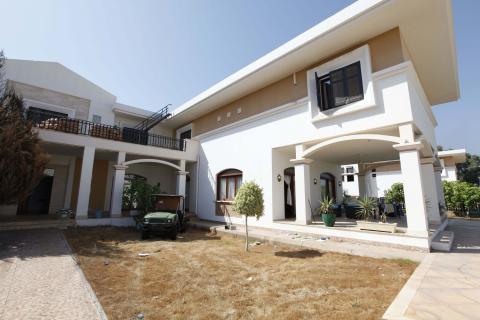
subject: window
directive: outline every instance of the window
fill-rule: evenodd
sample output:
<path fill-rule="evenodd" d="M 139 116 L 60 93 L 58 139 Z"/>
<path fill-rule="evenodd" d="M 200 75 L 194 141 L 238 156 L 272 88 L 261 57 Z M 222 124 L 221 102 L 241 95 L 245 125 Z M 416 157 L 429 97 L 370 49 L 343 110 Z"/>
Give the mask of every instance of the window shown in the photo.
<path fill-rule="evenodd" d="M 222 201 L 233 201 L 236 195 L 242 184 L 242 171 L 235 169 L 228 169 L 221 172 L 217 175 L 217 200 Z"/>
<path fill-rule="evenodd" d="M 354 176 L 355 175 L 351 174 L 346 176 L 347 178 L 347 182 L 354 182 L 355 178 L 354 180 Z"/>
<path fill-rule="evenodd" d="M 354 63 L 342 68 L 334 70 L 325 75 L 319 76 L 315 73 L 317 97 L 318 106 L 322 112 L 324 111 L 345 105 L 363 99 L 363 86 L 362 81 L 360 61 Z"/>
<path fill-rule="evenodd" d="M 188 130 L 183 132 L 180 134 L 180 139 L 191 139 L 191 130 Z"/>
<path fill-rule="evenodd" d="M 353 174 L 354 172 L 354 168 L 352 167 L 348 167 L 347 166 L 346 171 L 348 174 Z"/>
<path fill-rule="evenodd" d="M 372 178 L 376 178 L 376 169 L 372 169 Z"/>
<path fill-rule="evenodd" d="M 101 122 L 101 118 L 102 119 L 100 115 L 95 115 L 95 113 L 92 117 L 92 122 L 98 124 L 102 123 Z"/>

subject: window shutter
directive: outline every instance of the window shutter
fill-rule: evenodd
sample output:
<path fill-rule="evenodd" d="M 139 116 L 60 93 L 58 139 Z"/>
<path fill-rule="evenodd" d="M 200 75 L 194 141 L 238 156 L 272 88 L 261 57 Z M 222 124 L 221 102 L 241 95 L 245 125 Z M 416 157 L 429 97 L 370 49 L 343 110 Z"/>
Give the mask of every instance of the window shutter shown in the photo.
<path fill-rule="evenodd" d="M 316 88 L 317 104 L 318 108 L 322 111 L 323 111 L 321 100 L 322 98 L 321 91 L 320 76 L 319 78 L 316 72 L 315 73 L 315 78 Z"/>

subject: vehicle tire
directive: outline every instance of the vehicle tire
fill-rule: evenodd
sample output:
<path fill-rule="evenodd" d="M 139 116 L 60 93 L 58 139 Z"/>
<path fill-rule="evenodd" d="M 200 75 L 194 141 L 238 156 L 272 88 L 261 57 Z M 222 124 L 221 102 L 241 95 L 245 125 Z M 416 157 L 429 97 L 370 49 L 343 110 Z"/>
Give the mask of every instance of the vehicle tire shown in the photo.
<path fill-rule="evenodd" d="M 176 240 L 177 238 L 177 230 L 175 227 L 171 234 L 170 239 L 172 240 Z"/>
<path fill-rule="evenodd" d="M 144 240 L 149 238 L 149 234 L 148 231 L 142 231 L 141 235 L 141 239 Z"/>

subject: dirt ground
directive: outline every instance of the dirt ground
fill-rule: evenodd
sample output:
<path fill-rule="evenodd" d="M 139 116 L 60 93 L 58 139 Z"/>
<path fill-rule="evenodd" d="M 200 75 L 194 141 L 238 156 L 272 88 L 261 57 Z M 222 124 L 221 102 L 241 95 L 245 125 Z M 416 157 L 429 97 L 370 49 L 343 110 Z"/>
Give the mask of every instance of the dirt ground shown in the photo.
<path fill-rule="evenodd" d="M 82 228 L 66 230 L 66 236 L 78 259 L 81 267 L 97 295 L 109 319 L 135 319 L 137 314 L 143 313 L 146 320 L 159 319 L 379 319 L 416 267 L 415 263 L 408 260 L 384 260 L 267 244 L 253 246 L 250 252 L 245 253 L 242 239 L 214 236 L 198 230 L 190 230 L 180 239 L 173 241 L 157 238 L 141 241 L 138 232 L 133 229 L 115 228 Z M 138 253 L 150 253 L 142 258 Z"/>

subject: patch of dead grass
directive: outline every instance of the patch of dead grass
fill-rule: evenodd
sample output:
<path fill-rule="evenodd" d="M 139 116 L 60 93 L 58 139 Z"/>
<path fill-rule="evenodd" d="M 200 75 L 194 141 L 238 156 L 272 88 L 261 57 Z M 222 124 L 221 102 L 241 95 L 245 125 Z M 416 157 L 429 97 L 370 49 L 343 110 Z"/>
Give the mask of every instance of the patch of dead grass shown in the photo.
<path fill-rule="evenodd" d="M 136 314 L 143 312 L 146 320 L 159 319 L 379 319 L 416 267 L 416 263 L 403 260 L 377 259 L 265 244 L 254 246 L 248 254 L 243 251 L 243 240 L 226 237 L 211 236 L 202 231 L 190 230 L 178 241 L 155 239 L 141 242 L 138 232 L 132 229 L 98 228 L 67 229 L 66 237 L 77 256 L 81 267 L 110 319 L 134 319 Z M 149 257 L 138 257 L 139 252 L 151 253 Z"/>

